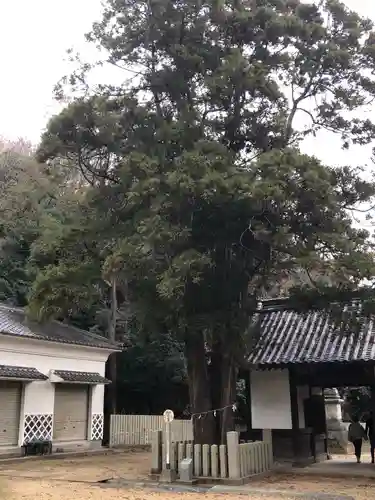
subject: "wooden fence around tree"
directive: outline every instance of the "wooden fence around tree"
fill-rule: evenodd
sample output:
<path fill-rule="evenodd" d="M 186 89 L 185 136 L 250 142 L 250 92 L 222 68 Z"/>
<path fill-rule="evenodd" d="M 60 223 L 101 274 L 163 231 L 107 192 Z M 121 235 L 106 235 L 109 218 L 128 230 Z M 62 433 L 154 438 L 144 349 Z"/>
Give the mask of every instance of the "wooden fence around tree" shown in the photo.
<path fill-rule="evenodd" d="M 165 425 L 162 415 L 127 415 L 117 414 L 111 415 L 110 424 L 110 438 L 109 443 L 110 447 L 133 445 L 133 446 L 142 445 L 151 445 L 152 437 L 154 431 L 165 431 Z M 184 442 L 193 440 L 193 428 L 191 420 L 173 420 L 171 428 L 172 440 L 176 442 Z"/>
<path fill-rule="evenodd" d="M 194 478 L 198 480 L 208 480 L 242 484 L 253 476 L 271 471 L 273 467 L 272 434 L 270 430 L 263 430 L 263 441 L 240 443 L 238 432 L 227 432 L 226 444 L 221 445 L 195 444 L 191 442 L 170 442 L 170 469 L 178 475 L 181 461 L 185 458 L 192 458 L 193 472 Z M 153 434 L 152 446 L 151 475 L 159 476 L 166 467 L 166 445 L 164 437 L 159 431 Z"/>

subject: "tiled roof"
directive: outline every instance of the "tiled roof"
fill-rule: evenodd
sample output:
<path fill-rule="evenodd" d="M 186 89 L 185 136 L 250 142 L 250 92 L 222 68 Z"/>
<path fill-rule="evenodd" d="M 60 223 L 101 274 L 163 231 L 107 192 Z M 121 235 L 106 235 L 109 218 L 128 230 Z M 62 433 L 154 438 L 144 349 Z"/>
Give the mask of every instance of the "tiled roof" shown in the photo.
<path fill-rule="evenodd" d="M 0 365 L 0 379 L 4 379 L 27 380 L 46 380 L 49 378 L 44 375 L 34 368 L 4 365 Z"/>
<path fill-rule="evenodd" d="M 111 381 L 103 377 L 98 373 L 90 372 L 68 371 L 55 370 L 53 373 L 62 379 L 66 382 L 71 382 L 91 384 L 107 384 Z"/>
<path fill-rule="evenodd" d="M 249 364 L 260 365 L 284 365 L 292 363 L 318 363 L 341 362 L 364 361 L 375 360 L 375 330 L 374 323 L 371 319 L 363 323 L 362 331 L 345 335 L 341 334 L 334 328 L 332 320 L 322 311 L 301 312 L 278 307 L 260 312 L 260 334 L 259 339 L 256 343 L 248 360 Z"/>
<path fill-rule="evenodd" d="M 7 306 L 0 303 L 0 334 L 31 338 L 41 340 L 101 348 L 116 350 L 121 350 L 118 344 L 114 344 L 107 339 L 100 336 L 57 321 L 51 321 L 44 323 L 35 322 L 28 320 L 23 309 Z"/>

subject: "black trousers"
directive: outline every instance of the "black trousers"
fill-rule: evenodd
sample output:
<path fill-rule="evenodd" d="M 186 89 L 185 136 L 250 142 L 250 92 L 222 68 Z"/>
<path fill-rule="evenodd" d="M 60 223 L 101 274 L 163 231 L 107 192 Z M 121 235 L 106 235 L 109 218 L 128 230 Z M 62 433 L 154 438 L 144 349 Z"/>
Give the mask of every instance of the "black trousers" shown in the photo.
<path fill-rule="evenodd" d="M 355 456 L 359 459 L 361 458 L 362 444 L 362 439 L 358 439 L 360 440 L 354 440 L 353 443 L 355 452 Z"/>
<path fill-rule="evenodd" d="M 372 462 L 374 462 L 375 446 L 375 439 L 374 437 L 370 437 L 370 444 L 371 456 Z"/>

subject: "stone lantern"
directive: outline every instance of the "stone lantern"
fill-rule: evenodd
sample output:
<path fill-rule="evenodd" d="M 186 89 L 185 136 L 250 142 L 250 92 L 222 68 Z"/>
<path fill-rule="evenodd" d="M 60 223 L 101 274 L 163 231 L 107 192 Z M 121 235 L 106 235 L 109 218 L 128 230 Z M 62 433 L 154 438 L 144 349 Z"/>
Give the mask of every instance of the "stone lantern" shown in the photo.
<path fill-rule="evenodd" d="M 325 405 L 327 424 L 330 420 L 342 422 L 342 406 L 343 400 L 340 396 L 338 391 L 335 387 L 331 389 L 325 389 L 324 391 Z"/>
<path fill-rule="evenodd" d="M 332 453 L 347 453 L 348 442 L 347 435 L 347 430 L 345 425 L 342 420 L 342 406 L 343 400 L 340 396 L 338 391 L 336 388 L 324 389 L 325 406 L 327 426 L 328 449 Z"/>

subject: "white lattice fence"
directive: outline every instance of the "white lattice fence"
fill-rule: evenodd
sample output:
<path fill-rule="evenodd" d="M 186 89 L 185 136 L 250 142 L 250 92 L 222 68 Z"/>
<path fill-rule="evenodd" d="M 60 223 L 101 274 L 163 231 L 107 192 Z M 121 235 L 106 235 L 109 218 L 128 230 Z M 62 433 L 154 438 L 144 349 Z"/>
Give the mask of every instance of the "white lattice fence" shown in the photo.
<path fill-rule="evenodd" d="M 33 441 L 52 441 L 53 414 L 26 414 L 24 422 L 23 443 L 24 445 Z"/>
<path fill-rule="evenodd" d="M 103 430 L 104 418 L 103 414 L 93 414 L 92 416 L 91 431 L 91 440 L 102 440 L 103 436 Z"/>

